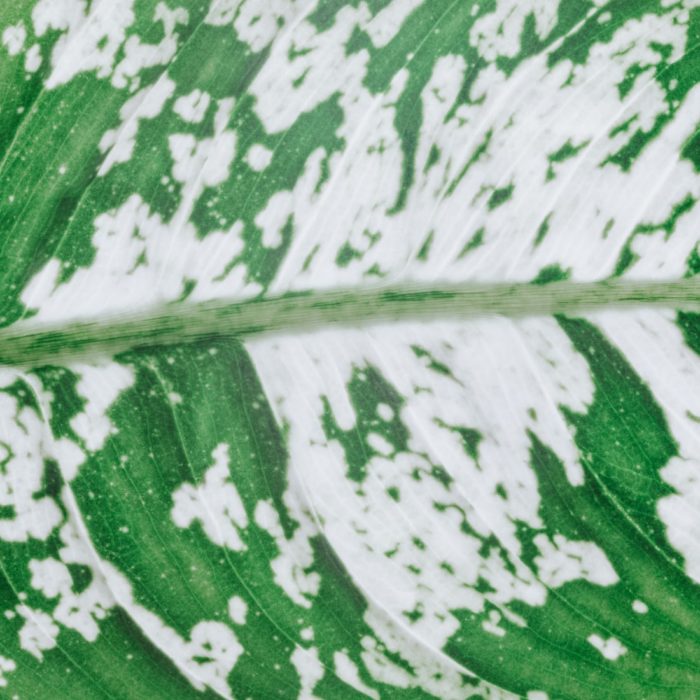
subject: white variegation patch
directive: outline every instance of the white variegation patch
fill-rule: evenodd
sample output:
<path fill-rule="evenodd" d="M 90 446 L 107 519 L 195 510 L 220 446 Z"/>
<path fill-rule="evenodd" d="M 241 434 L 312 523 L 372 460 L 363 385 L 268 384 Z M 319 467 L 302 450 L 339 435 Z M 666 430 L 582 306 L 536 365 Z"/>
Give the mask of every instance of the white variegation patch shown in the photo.
<path fill-rule="evenodd" d="M 209 539 L 216 544 L 237 551 L 245 550 L 245 545 L 240 532 L 246 528 L 248 522 L 247 515 L 234 483 L 230 480 L 229 453 L 229 446 L 223 442 L 212 453 L 213 465 L 205 472 L 203 482 L 199 485 L 183 484 L 173 495 L 172 519 L 178 527 L 186 528 L 196 521 L 200 523 Z"/>

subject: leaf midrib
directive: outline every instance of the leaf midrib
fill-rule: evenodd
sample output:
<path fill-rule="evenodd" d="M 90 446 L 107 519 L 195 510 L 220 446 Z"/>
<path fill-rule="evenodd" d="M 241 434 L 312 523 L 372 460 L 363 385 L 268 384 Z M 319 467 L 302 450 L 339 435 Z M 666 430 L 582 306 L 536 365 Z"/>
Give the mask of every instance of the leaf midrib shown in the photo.
<path fill-rule="evenodd" d="M 657 307 L 700 312 L 700 277 L 669 281 L 608 280 L 597 282 L 557 282 L 545 285 L 526 283 L 476 283 L 428 286 L 384 286 L 291 293 L 280 296 L 245 300 L 224 299 L 205 302 L 184 302 L 155 306 L 136 313 L 124 313 L 54 324 L 33 320 L 20 322 L 0 331 L 0 365 L 35 366 L 62 360 L 111 355 L 136 347 L 172 344 L 225 336 L 244 338 L 266 334 L 307 332 L 328 327 L 354 327 L 380 323 L 461 319 L 495 315 L 508 317 L 545 316 L 580 313 L 603 308 Z"/>

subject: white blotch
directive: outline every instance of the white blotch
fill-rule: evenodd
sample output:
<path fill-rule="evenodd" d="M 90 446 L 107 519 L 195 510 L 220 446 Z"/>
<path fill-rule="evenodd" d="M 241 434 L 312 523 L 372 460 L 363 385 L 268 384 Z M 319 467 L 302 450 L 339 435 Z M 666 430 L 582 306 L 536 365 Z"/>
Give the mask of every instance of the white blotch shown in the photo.
<path fill-rule="evenodd" d="M 497 4 L 495 12 L 487 13 L 475 23 L 470 33 L 473 44 L 485 60 L 490 62 L 501 56 L 514 57 L 520 49 L 522 32 L 525 21 L 531 16 L 535 18 L 536 32 L 540 38 L 544 38 L 555 26 L 558 15 L 559 2 L 550 0 L 518 0 L 514 2 L 506 0 Z"/>
<path fill-rule="evenodd" d="M 27 34 L 26 29 L 23 22 L 20 22 L 15 25 L 11 25 L 5 28 L 2 34 L 2 42 L 11 57 L 20 53 L 23 49 Z"/>
<path fill-rule="evenodd" d="M 134 21 L 133 0 L 97 0 L 91 3 L 88 11 L 86 0 L 39 0 L 31 12 L 35 33 L 39 38 L 51 30 L 62 32 L 55 44 L 51 55 L 52 71 L 46 84 L 49 89 L 65 84 L 81 72 L 94 70 L 99 78 L 106 78 L 111 74 L 116 54 L 123 43 L 128 29 Z"/>
<path fill-rule="evenodd" d="M 91 267 L 79 268 L 67 284 L 57 285 L 62 263 L 53 258 L 36 274 L 22 294 L 22 299 L 26 306 L 36 310 L 35 320 L 58 322 L 147 307 L 182 296 L 185 279 L 194 279 L 198 283 L 190 298 L 194 301 L 235 295 L 240 299 L 253 297 L 260 293 L 260 284 L 246 280 L 246 266 L 241 264 L 224 276 L 226 265 L 244 249 L 242 221 L 236 221 L 226 230 L 212 232 L 203 239 L 199 238 L 195 227 L 186 222 L 196 197 L 203 189 L 195 174 L 192 185 L 173 219 L 167 222 L 149 209 L 139 195 L 132 196 L 118 209 L 99 215 L 96 219 L 92 242 L 97 252 Z"/>
<path fill-rule="evenodd" d="M 633 611 L 638 614 L 646 614 L 649 609 L 647 605 L 642 601 L 637 599 L 633 601 L 632 606 Z"/>
<path fill-rule="evenodd" d="M 138 36 L 133 35 L 128 38 L 124 44 L 124 56 L 114 70 L 112 84 L 117 88 L 123 88 L 128 86 L 133 90 L 137 89 L 140 81 L 138 75 L 142 70 L 161 65 L 167 65 L 176 53 L 178 45 L 177 29 L 179 25 L 187 25 L 189 21 L 188 11 L 181 7 L 170 9 L 167 4 L 161 2 L 155 7 L 154 20 L 163 24 L 164 38 L 156 45 L 142 43 Z"/>
<path fill-rule="evenodd" d="M 627 648 L 616 638 L 612 637 L 608 639 L 604 639 L 596 634 L 591 634 L 586 640 L 601 653 L 604 658 L 611 661 L 615 661 L 621 656 L 628 652 Z"/>
<path fill-rule="evenodd" d="M 210 104 L 211 98 L 209 94 L 198 89 L 196 89 L 187 95 L 179 97 L 174 103 L 173 110 L 185 121 L 192 123 L 200 123 L 204 117 Z"/>
<path fill-rule="evenodd" d="M 282 28 L 299 13 L 306 10 L 306 5 L 298 0 L 268 0 L 263 4 L 250 0 L 246 0 L 242 3 L 237 3 L 232 17 L 237 36 L 242 41 L 247 42 L 252 52 L 259 52 L 269 45 Z M 223 19 L 228 17 L 230 13 L 229 6 L 224 3 L 225 8 L 220 8 L 216 23 L 221 24 Z"/>
<path fill-rule="evenodd" d="M 246 162 L 253 171 L 260 172 L 267 168 L 271 161 L 272 160 L 273 152 L 262 144 L 255 144 L 251 146 L 246 155 Z"/>
<path fill-rule="evenodd" d="M 367 26 L 366 30 L 375 48 L 381 48 L 387 45 L 396 35 L 411 12 L 421 4 L 421 0 L 394 0 L 379 12 Z"/>
<path fill-rule="evenodd" d="M 246 622 L 248 607 L 245 601 L 240 596 L 233 596 L 228 602 L 228 612 L 229 616 L 234 623 L 238 625 L 244 625 Z"/>
<path fill-rule="evenodd" d="M 114 362 L 107 362 L 103 364 L 77 364 L 72 366 L 72 370 L 81 377 L 76 388 L 78 394 L 86 400 L 82 411 L 72 418 L 70 423 L 71 427 L 83 441 L 87 450 L 94 452 L 101 449 L 110 433 L 114 430 L 114 426 L 107 414 L 112 405 L 123 392 L 133 386 L 135 379 L 134 370 L 130 367 Z"/>
<path fill-rule="evenodd" d="M 42 62 L 42 58 L 39 44 L 33 44 L 27 52 L 25 58 L 25 70 L 30 73 L 36 72 L 40 67 Z"/>
<path fill-rule="evenodd" d="M 116 164 L 129 161 L 133 154 L 140 121 L 144 119 L 152 119 L 159 115 L 168 99 L 172 96 L 175 88 L 175 83 L 167 77 L 163 77 L 153 85 L 143 89 L 125 101 L 120 110 L 121 123 L 119 127 L 106 131 L 100 140 L 99 147 L 102 152 L 107 154 L 97 173 L 103 177 Z"/>
<path fill-rule="evenodd" d="M 85 459 L 85 454 L 81 448 L 74 442 L 67 438 L 63 438 L 55 439 L 51 434 L 47 438 L 47 453 L 58 463 L 63 479 L 69 482 L 73 480 L 78 473 L 78 469 Z"/>
<path fill-rule="evenodd" d="M 394 412 L 390 405 L 384 403 L 380 403 L 377 407 L 377 414 L 383 421 L 388 422 L 392 421 L 394 417 Z"/>
<path fill-rule="evenodd" d="M 174 179 L 183 184 L 180 207 L 172 220 L 172 224 L 183 227 L 191 215 L 195 202 L 207 187 L 214 187 L 224 182 L 228 177 L 230 166 L 234 158 L 237 143 L 236 132 L 227 128 L 235 103 L 231 97 L 219 101 L 214 120 L 214 137 L 198 141 L 190 134 L 173 134 L 168 138 L 169 149 L 174 161 L 172 173 Z"/>
<path fill-rule="evenodd" d="M 370 432 L 367 436 L 367 441 L 371 448 L 380 454 L 385 456 L 389 456 L 394 452 L 394 448 L 389 441 L 380 434 L 375 432 Z"/>
<path fill-rule="evenodd" d="M 43 652 L 55 648 L 57 644 L 56 640 L 59 633 L 59 629 L 50 616 L 43 611 L 33 609 L 23 604 L 16 606 L 17 612 L 25 621 L 19 632 L 19 638 L 20 648 L 30 653 L 39 660 L 43 660 Z"/>
<path fill-rule="evenodd" d="M 262 230 L 262 243 L 267 248 L 278 248 L 283 242 L 282 229 L 288 224 L 293 213 L 293 205 L 294 201 L 293 194 L 288 191 L 277 192 L 270 198 L 266 206 L 257 216 L 254 223 Z"/>
<path fill-rule="evenodd" d="M 615 584 L 620 580 L 602 549 L 593 542 L 575 541 L 567 540 L 562 534 L 555 534 L 552 539 L 541 533 L 534 538 L 534 542 L 541 553 L 535 558 L 539 579 L 548 586 L 554 588 L 561 586 L 568 582 L 581 579 L 602 586 L 610 586 Z"/>
<path fill-rule="evenodd" d="M 379 693 L 374 689 L 367 686 L 360 678 L 358 668 L 346 652 L 338 651 L 333 656 L 335 672 L 339 678 L 359 692 L 375 700 L 379 700 Z"/>
<path fill-rule="evenodd" d="M 0 539 L 9 542 L 25 542 L 31 538 L 45 540 L 62 520 L 62 514 L 54 499 L 45 495 L 37 498 L 35 494 L 41 490 L 45 467 L 45 437 L 47 432 L 42 419 L 32 408 L 26 406 L 21 408 L 16 399 L 5 393 L 0 393 L 0 440 L 10 447 L 0 470 L 0 506 L 11 507 L 14 515 L 0 519 Z M 21 374 L 8 371 L 1 374 L 0 381 L 4 387 L 18 379 L 25 379 Z"/>
<path fill-rule="evenodd" d="M 215 544 L 236 551 L 245 550 L 245 545 L 239 532 L 247 527 L 248 521 L 243 503 L 234 484 L 230 479 L 229 454 L 229 445 L 221 442 L 212 453 L 214 464 L 205 472 L 203 482 L 197 486 L 187 483 L 179 487 L 174 493 L 171 514 L 173 521 L 178 527 L 187 528 L 196 520 L 200 523 L 207 537 Z"/>
<path fill-rule="evenodd" d="M 700 460 L 673 457 L 661 472 L 662 478 L 678 492 L 658 500 L 657 507 L 659 516 L 666 526 L 667 536 L 671 545 L 684 556 L 686 574 L 697 582 L 700 582 L 700 552 L 697 544 L 700 538 L 700 523 L 696 515 L 700 510 Z"/>
<path fill-rule="evenodd" d="M 209 10 L 205 18 L 205 24 L 216 26 L 223 26 L 231 23 L 240 4 L 240 0 L 216 0 L 211 2 Z"/>
<path fill-rule="evenodd" d="M 504 637 L 506 634 L 506 630 L 498 625 L 502 619 L 502 615 L 496 610 L 491 610 L 487 619 L 482 622 L 482 627 L 485 631 L 498 637 Z"/>
<path fill-rule="evenodd" d="M 68 508 L 68 519 L 59 530 L 61 545 L 58 553 L 61 561 L 51 558 L 40 560 L 30 560 L 29 567 L 32 587 L 40 591 L 49 599 L 58 599 L 51 613 L 53 620 L 79 633 L 89 642 L 94 642 L 99 634 L 99 621 L 105 619 L 107 613 L 115 604 L 114 598 L 99 567 L 94 554 L 79 531 L 79 524 L 74 515 L 77 507 L 71 491 L 67 487 L 62 490 L 62 499 Z M 89 584 L 79 593 L 74 592 L 72 579 L 66 564 L 76 564 L 89 568 L 91 576 Z"/>
<path fill-rule="evenodd" d="M 40 591 L 48 598 L 60 598 L 51 614 L 54 620 L 79 633 L 89 642 L 95 642 L 99 633 L 98 621 L 105 618 L 108 610 L 113 606 L 114 602 L 109 590 L 99 578 L 94 576 L 89 586 L 79 594 L 72 592 L 73 580 L 67 567 L 64 563 L 52 558 L 41 560 L 32 559 L 29 563 L 32 587 Z"/>
<path fill-rule="evenodd" d="M 279 551 L 278 555 L 271 563 L 275 583 L 281 588 L 290 599 L 298 605 L 307 608 L 311 607 L 310 597 L 315 596 L 318 592 L 320 584 L 320 578 L 318 573 L 306 571 L 313 563 L 313 554 L 308 539 L 308 526 L 304 525 L 298 527 L 291 541 L 285 537 L 277 512 L 270 502 L 260 500 L 257 505 L 255 511 L 255 523 L 273 537 Z"/>
<path fill-rule="evenodd" d="M 361 642 L 364 649 L 361 655 L 364 664 L 371 677 L 382 683 L 402 688 L 417 687 L 427 688 L 419 678 L 421 669 L 418 665 L 413 666 L 414 674 L 409 674 L 406 670 L 389 660 L 386 655 L 379 650 L 377 639 L 370 636 L 364 636 Z M 452 700 L 452 693 L 438 692 L 431 688 L 432 693 L 437 697 Z M 406 659 L 404 647 L 401 651 L 402 658 Z M 440 679 L 444 678 L 441 673 L 435 673 Z M 457 700 L 462 700 L 463 695 L 459 695 Z M 392 646 L 392 651 L 397 648 Z"/>
<path fill-rule="evenodd" d="M 297 700 L 320 700 L 313 693 L 314 686 L 324 677 L 325 670 L 319 658 L 318 650 L 314 648 L 305 649 L 301 647 L 296 647 L 291 656 L 291 661 L 297 671 L 300 681 L 300 690 Z"/>

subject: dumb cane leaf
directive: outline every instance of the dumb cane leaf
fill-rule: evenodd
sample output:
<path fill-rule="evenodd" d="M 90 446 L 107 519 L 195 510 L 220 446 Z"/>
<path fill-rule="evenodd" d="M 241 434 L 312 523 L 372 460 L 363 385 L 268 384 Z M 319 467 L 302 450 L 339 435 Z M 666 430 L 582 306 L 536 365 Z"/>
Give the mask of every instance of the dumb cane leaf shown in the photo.
<path fill-rule="evenodd" d="M 688 698 L 700 697 L 700 212 L 700 2 L 686 0 L 18 0 L 0 8 L 0 578 L 0 696 L 11 698 L 235 698 L 239 699 Z"/>

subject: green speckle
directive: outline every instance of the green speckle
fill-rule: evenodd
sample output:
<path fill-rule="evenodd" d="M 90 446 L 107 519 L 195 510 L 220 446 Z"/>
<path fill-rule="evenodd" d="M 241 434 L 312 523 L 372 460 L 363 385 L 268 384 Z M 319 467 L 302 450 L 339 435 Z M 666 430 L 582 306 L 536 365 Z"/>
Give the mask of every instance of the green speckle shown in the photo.
<path fill-rule="evenodd" d="M 425 262 L 427 261 L 434 236 L 434 231 L 430 231 L 427 236 L 422 245 L 417 255 L 417 259 Z"/>
<path fill-rule="evenodd" d="M 475 429 L 463 426 L 447 424 L 440 419 L 435 419 L 435 424 L 457 434 L 461 439 L 465 453 L 474 461 L 478 461 L 478 450 L 480 442 L 483 440 L 483 435 Z"/>
<path fill-rule="evenodd" d="M 434 143 L 430 149 L 426 163 L 424 169 L 424 173 L 427 173 L 433 166 L 437 164 L 440 158 L 440 150 Z"/>
<path fill-rule="evenodd" d="M 537 275 L 533 280 L 533 284 L 544 285 L 554 282 L 559 282 L 569 279 L 570 275 L 570 270 L 564 270 L 557 264 L 552 264 L 541 269 Z"/>
<path fill-rule="evenodd" d="M 328 399 L 323 397 L 324 411 L 322 417 L 322 426 L 328 440 L 337 440 L 343 448 L 346 457 L 348 478 L 361 483 L 367 476 L 367 466 L 373 457 L 380 454 L 372 444 L 372 433 L 385 441 L 390 448 L 392 454 L 407 451 L 409 434 L 400 417 L 401 409 L 405 402 L 403 398 L 375 367 L 369 366 L 362 368 L 355 368 L 347 388 L 350 402 L 356 415 L 355 427 L 344 431 L 337 423 Z M 387 421 L 378 416 L 378 406 L 385 403 L 391 410 L 391 417 Z"/>
<path fill-rule="evenodd" d="M 640 258 L 632 249 L 635 238 L 641 235 L 651 235 L 660 231 L 664 232 L 664 239 L 668 240 L 674 233 L 679 219 L 692 210 L 698 201 L 689 194 L 680 201 L 673 205 L 671 212 L 665 220 L 659 223 L 640 223 L 626 241 L 618 258 L 613 276 L 620 276 Z"/>
<path fill-rule="evenodd" d="M 690 253 L 686 262 L 687 275 L 685 276 L 691 277 L 700 274 L 700 252 L 697 246 Z"/>
<path fill-rule="evenodd" d="M 427 362 L 427 367 L 437 373 L 448 377 L 456 381 L 452 372 L 447 365 L 436 358 L 434 356 L 431 352 L 418 345 L 412 345 L 411 349 L 415 356 L 420 359 L 425 359 Z"/>
<path fill-rule="evenodd" d="M 510 184 L 508 186 L 494 190 L 488 200 L 487 204 L 488 210 L 494 210 L 512 198 L 514 189 L 514 185 Z"/>
<path fill-rule="evenodd" d="M 685 143 L 681 151 L 681 156 L 687 160 L 691 161 L 696 172 L 700 173 L 700 128 L 698 128 L 690 138 Z"/>
<path fill-rule="evenodd" d="M 569 139 L 563 146 L 553 153 L 548 155 L 547 158 L 549 162 L 545 180 L 549 181 L 553 180 L 556 176 L 554 165 L 563 162 L 576 156 L 588 145 L 589 141 L 587 141 L 575 146 Z"/>
<path fill-rule="evenodd" d="M 474 233 L 464 246 L 460 252 L 458 259 L 461 259 L 467 255 L 472 251 L 478 248 L 483 244 L 485 232 L 485 228 L 481 227 Z"/>

